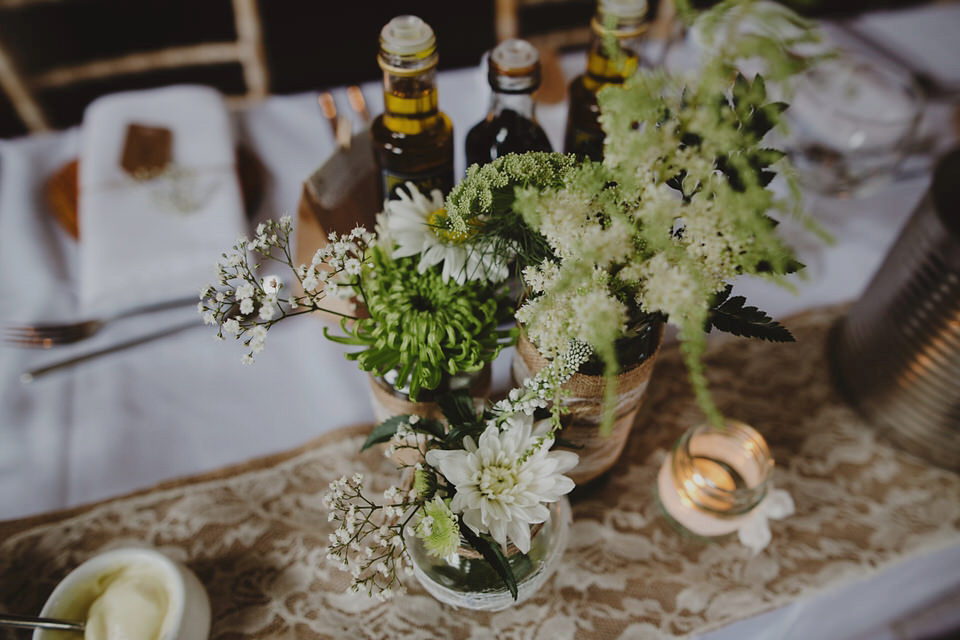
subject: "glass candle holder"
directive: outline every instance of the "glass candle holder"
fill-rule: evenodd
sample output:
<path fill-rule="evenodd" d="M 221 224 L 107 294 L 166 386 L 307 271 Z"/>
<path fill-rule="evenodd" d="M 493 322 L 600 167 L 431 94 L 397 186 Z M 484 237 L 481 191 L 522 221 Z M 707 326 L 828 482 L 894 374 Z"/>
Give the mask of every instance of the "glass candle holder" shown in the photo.
<path fill-rule="evenodd" d="M 765 439 L 750 426 L 738 421 L 729 421 L 724 428 L 715 428 L 708 425 L 696 426 L 685 432 L 665 460 L 658 474 L 658 498 L 663 511 L 675 526 L 696 537 L 710 539 L 727 535 L 737 531 L 766 496 L 774 463 Z"/>

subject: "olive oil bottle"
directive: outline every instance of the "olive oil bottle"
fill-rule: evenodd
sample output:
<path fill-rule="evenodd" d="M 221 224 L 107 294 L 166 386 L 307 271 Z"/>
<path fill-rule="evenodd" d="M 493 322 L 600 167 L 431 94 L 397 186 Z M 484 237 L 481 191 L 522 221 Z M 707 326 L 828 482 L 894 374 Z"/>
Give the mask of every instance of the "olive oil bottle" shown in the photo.
<path fill-rule="evenodd" d="M 426 195 L 433 189 L 439 189 L 445 194 L 452 188 L 454 179 L 454 155 L 453 128 L 449 117 L 438 109 L 436 74 L 438 57 L 433 29 L 417 16 L 403 15 L 393 19 L 381 30 L 378 62 L 384 73 L 384 113 L 376 118 L 371 127 L 374 156 L 377 164 L 380 193 L 383 199 L 395 198 L 396 189 L 408 181 L 412 182 Z"/>
<path fill-rule="evenodd" d="M 599 122 L 600 110 L 597 101 L 597 92 L 606 85 L 621 84 L 636 71 L 642 63 L 641 44 L 649 25 L 647 0 L 598 0 L 597 10 L 591 22 L 593 34 L 589 48 L 586 73 L 575 78 L 570 85 L 568 117 L 563 151 L 588 157 L 597 161 L 602 160 L 604 133 Z M 619 44 L 619 51 L 609 51 L 608 40 L 612 35 Z"/>
<path fill-rule="evenodd" d="M 488 60 L 488 79 L 492 92 L 491 104 L 486 117 L 474 126 L 469 132 L 466 139 L 466 155 L 467 165 L 488 163 L 505 154 L 529 151 L 553 151 L 545 131 L 535 120 L 535 104 L 532 94 L 539 86 L 541 77 L 539 55 L 535 47 L 523 40 L 509 39 L 502 42 L 493 49 Z"/>

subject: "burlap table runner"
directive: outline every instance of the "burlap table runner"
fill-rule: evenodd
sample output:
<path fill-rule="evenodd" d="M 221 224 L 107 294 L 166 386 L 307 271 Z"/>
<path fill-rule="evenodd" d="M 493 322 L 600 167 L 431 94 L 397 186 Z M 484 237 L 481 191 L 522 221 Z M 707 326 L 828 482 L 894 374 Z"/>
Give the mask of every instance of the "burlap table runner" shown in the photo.
<path fill-rule="evenodd" d="M 57 580 L 93 553 L 131 542 L 148 543 L 187 563 L 206 586 L 213 604 L 213 638 L 551 638 L 671 637 L 706 630 L 868 575 L 911 556 L 960 543 L 960 476 L 922 463 L 879 440 L 837 397 L 829 384 L 824 349 L 825 334 L 837 310 L 821 310 L 787 321 L 799 343 L 782 345 L 736 339 L 714 342 L 707 357 L 714 395 L 726 414 L 752 424 L 767 437 L 778 463 L 775 484 L 792 492 L 798 512 L 787 520 L 771 522 L 773 543 L 756 557 L 734 540 L 704 545 L 677 534 L 658 513 L 653 494 L 658 466 L 666 450 L 688 425 L 700 421 L 675 344 L 665 347 L 623 457 L 605 478 L 575 497 L 571 541 L 558 572 L 536 597 L 516 608 L 498 613 L 467 613 L 439 604 L 412 583 L 410 594 L 385 604 L 346 592 L 347 577 L 323 557 L 331 529 L 320 499 L 330 480 L 362 469 L 381 489 L 396 478 L 390 465 L 377 451 L 357 455 L 363 428 L 334 431 L 296 451 L 205 476 L 170 483 L 145 492 L 65 512 L 0 525 L 0 610 L 36 613 Z"/>

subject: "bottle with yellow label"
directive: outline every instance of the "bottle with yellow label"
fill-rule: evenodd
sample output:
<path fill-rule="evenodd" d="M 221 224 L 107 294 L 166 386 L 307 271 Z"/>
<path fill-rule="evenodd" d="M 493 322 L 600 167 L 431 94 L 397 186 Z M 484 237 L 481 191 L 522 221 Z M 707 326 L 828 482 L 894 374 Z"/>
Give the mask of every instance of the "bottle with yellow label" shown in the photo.
<path fill-rule="evenodd" d="M 417 16 L 405 15 L 393 19 L 381 30 L 378 60 L 384 74 L 384 113 L 376 118 L 371 127 L 374 155 L 377 165 L 381 196 L 385 199 L 395 198 L 396 189 L 409 180 L 427 195 L 435 187 L 445 194 L 452 188 L 454 179 L 454 149 L 452 124 L 448 116 L 439 110 L 435 75 L 438 59 L 433 29 Z"/>
<path fill-rule="evenodd" d="M 574 79 L 570 87 L 570 103 L 563 151 L 588 157 L 598 161 L 602 159 L 604 134 L 598 119 L 600 111 L 597 102 L 597 91 L 610 84 L 621 84 L 636 71 L 643 62 L 641 45 L 649 25 L 647 0 L 598 0 L 597 10 L 591 24 L 593 34 L 588 54 L 586 73 Z M 610 51 L 609 40 L 613 36 L 619 44 L 619 51 Z"/>

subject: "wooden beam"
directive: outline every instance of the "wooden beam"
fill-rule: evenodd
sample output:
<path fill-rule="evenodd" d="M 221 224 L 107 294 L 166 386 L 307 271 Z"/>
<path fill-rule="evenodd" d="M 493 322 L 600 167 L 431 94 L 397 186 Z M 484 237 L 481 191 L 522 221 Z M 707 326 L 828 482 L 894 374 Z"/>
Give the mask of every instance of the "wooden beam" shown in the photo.
<path fill-rule="evenodd" d="M 9 98 L 14 108 L 24 124 L 32 132 L 47 131 L 51 128 L 42 109 L 18 71 L 12 59 L 4 47 L 0 43 L 0 86 Z"/>
<path fill-rule="evenodd" d="M 28 83 L 33 88 L 47 88 L 63 86 L 86 80 L 93 80 L 111 76 L 136 73 L 160 69 L 238 62 L 240 58 L 240 45 L 234 41 L 225 43 L 210 43 L 173 47 L 156 51 L 131 53 L 119 57 L 59 67 L 33 76 Z"/>

